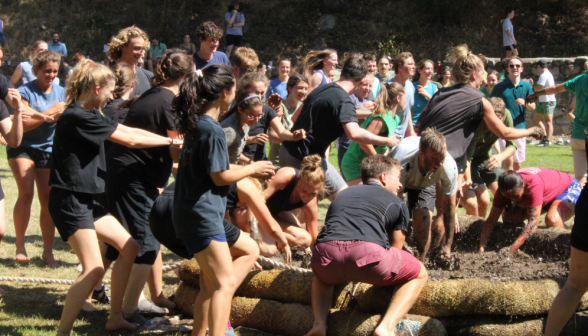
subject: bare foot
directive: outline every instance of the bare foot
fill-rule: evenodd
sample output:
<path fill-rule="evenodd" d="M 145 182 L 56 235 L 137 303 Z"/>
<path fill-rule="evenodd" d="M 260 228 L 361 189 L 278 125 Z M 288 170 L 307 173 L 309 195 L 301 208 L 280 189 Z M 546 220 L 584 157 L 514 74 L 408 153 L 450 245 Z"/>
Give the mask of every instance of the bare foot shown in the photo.
<path fill-rule="evenodd" d="M 165 297 L 163 294 L 159 297 L 154 299 L 152 299 L 152 301 L 156 306 L 171 309 L 169 310 L 177 308 L 176 307 L 175 303 L 166 298 Z"/>
<path fill-rule="evenodd" d="M 55 259 L 52 251 L 48 251 L 44 250 L 42 255 L 42 259 L 51 267 L 54 268 L 59 266 L 58 262 Z"/>
<path fill-rule="evenodd" d="M 316 326 L 312 328 L 305 336 L 325 336 L 326 334 L 326 327 L 322 326 L 323 327 L 316 327 Z"/>
<path fill-rule="evenodd" d="M 381 325 L 377 327 L 373 334 L 375 336 L 394 336 L 395 334 L 395 333 L 384 326 Z"/>
<path fill-rule="evenodd" d="M 97 310 L 93 305 L 91 302 L 85 301 L 81 309 L 85 312 L 89 312 L 89 313 L 97 311 Z"/>
<path fill-rule="evenodd" d="M 16 253 L 16 258 L 15 256 L 16 261 L 23 263 L 29 262 L 30 260 L 30 259 L 27 254 L 26 249 L 23 248 L 22 250 L 17 250 Z"/>
<path fill-rule="evenodd" d="M 111 312 L 110 316 L 108 320 L 105 328 L 107 331 L 124 330 L 133 331 L 137 330 L 139 326 L 135 324 L 127 322 L 127 321 L 123 319 L 122 314 L 122 312 Z"/>

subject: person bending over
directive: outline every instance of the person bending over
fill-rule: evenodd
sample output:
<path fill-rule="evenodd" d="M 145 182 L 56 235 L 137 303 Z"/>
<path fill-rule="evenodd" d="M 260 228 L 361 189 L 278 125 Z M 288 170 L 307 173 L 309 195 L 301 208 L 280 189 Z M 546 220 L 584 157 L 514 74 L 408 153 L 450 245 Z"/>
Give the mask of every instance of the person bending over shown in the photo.
<path fill-rule="evenodd" d="M 498 177 L 502 171 L 501 166 L 504 161 L 515 154 L 517 148 L 514 140 L 506 140 L 506 149 L 501 152 L 496 143 L 499 138 L 489 130 L 485 122 L 482 122 L 478 128 L 467 150 L 467 156 L 470 167 L 472 184 L 472 188 L 464 192 L 464 196 L 461 200 L 461 203 L 465 208 L 468 214 L 476 216 L 485 217 L 490 203 L 490 197 L 488 193 L 487 188 L 494 194 L 496 194 Z M 513 127 L 513 122 L 512 117 L 509 111 L 505 109 L 505 105 L 502 99 L 495 97 L 489 99 L 495 112 L 497 117 L 502 120 L 506 127 Z M 493 147 L 497 150 L 497 154 L 492 154 Z"/>
<path fill-rule="evenodd" d="M 498 180 L 498 191 L 495 196 L 490 214 L 484 224 L 481 235 L 479 249 L 483 253 L 501 213 L 505 222 L 516 223 L 521 223 L 528 219 L 527 228 L 524 233 L 525 235 L 533 233 L 537 230 L 541 214 L 546 212 L 545 223 L 547 227 L 554 227 L 565 228 L 564 223 L 574 215 L 575 205 L 579 197 L 582 188 L 578 180 L 568 174 L 554 170 L 533 167 L 522 169 L 516 172 L 511 170 L 502 172 Z"/>
<path fill-rule="evenodd" d="M 312 302 L 314 321 L 312 328 L 306 336 L 326 335 L 326 324 L 335 286 L 351 281 L 368 283 L 378 286 L 396 286 L 395 293 L 389 308 L 374 332 L 374 335 L 393 335 L 396 326 L 413 305 L 427 281 L 428 276 L 425 267 L 412 255 L 400 249 L 402 242 L 396 239 L 397 233 L 407 229 L 409 221 L 408 209 L 402 200 L 395 195 L 402 186 L 400 179 L 401 164 L 397 160 L 381 155 L 364 158 L 361 168 L 363 185 L 352 186 L 340 193 L 330 205 L 325 221 L 325 225 L 318 238 L 312 254 L 311 266 L 315 275 L 312 286 Z"/>
<path fill-rule="evenodd" d="M 454 196 L 457 192 L 457 167 L 455 161 L 447 152 L 447 144 L 444 136 L 438 131 L 431 129 L 427 129 L 422 132 L 420 137 L 410 137 L 405 139 L 387 155 L 401 162 L 402 166 L 401 182 L 403 186 L 400 191 L 407 193 L 409 208 L 413 218 L 414 234 L 421 261 L 425 259 L 431 245 L 431 233 L 435 232 L 438 238 L 433 245 L 438 245 L 438 239 L 444 237 L 444 244 L 451 246 L 454 230 L 452 223 L 455 219 L 455 212 Z M 441 218 L 444 225 L 439 225 L 439 220 L 432 223 L 433 213 L 437 196 L 436 191 L 437 182 L 441 184 L 443 208 L 445 209 Z"/>

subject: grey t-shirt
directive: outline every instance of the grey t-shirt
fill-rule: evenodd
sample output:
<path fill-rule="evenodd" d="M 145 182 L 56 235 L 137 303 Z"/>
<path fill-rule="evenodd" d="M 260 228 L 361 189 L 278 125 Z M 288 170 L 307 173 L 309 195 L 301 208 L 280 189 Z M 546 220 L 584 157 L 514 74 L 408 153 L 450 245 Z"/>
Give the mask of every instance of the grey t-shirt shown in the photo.
<path fill-rule="evenodd" d="M 228 149 L 229 157 L 229 162 L 232 164 L 236 164 L 245 146 L 247 140 L 250 127 L 246 124 L 242 127 L 239 120 L 239 113 L 235 112 L 230 116 L 226 119 L 221 122 L 220 124 L 223 129 L 226 139 Z"/>
<path fill-rule="evenodd" d="M 511 23 L 510 19 L 506 18 L 503 22 L 503 46 L 510 46 L 515 44 L 514 40 L 505 32 L 509 30 L 511 34 L 514 38 L 514 34 L 512 22 Z"/>
<path fill-rule="evenodd" d="M 402 165 L 401 177 L 400 181 L 403 187 L 400 191 L 404 191 L 404 188 L 415 189 L 424 189 L 434 184 L 440 180 L 442 184 L 442 190 L 445 196 L 450 196 L 455 195 L 457 191 L 457 181 L 458 173 L 456 164 L 454 160 L 450 155 L 446 154 L 443 165 L 435 172 L 430 172 L 423 177 L 418 167 L 418 161 L 420 142 L 420 137 L 414 136 L 405 138 L 395 147 L 389 152 L 388 156 L 400 161 Z"/>
<path fill-rule="evenodd" d="M 243 35 L 242 28 L 243 27 L 228 27 L 226 33 L 228 35 Z M 245 19 L 243 14 L 239 12 L 238 11 L 232 24 L 236 24 L 244 21 Z M 228 11 L 225 15 L 225 20 L 229 20 L 232 17 L 233 13 Z"/>

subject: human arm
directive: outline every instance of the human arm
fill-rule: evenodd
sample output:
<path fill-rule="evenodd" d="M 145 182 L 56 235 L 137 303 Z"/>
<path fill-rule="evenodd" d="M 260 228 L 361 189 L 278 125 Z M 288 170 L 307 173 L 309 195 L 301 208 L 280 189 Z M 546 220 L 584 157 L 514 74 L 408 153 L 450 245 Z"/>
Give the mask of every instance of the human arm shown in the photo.
<path fill-rule="evenodd" d="M 16 89 L 9 89 L 6 98 L 6 100 L 11 102 L 11 105 L 16 105 L 16 106 L 12 120 L 8 117 L 0 121 L 0 131 L 5 140 L 7 144 L 14 148 L 18 147 L 20 145 L 24 131 L 23 130 L 23 120 L 22 103 L 20 95 Z M 1 107 L 5 109 L 4 105 Z"/>
<path fill-rule="evenodd" d="M 248 137 L 247 142 L 246 140 L 246 145 L 253 144 L 257 144 L 262 145 L 269 140 L 268 134 L 262 133 L 256 134 L 258 135 Z"/>
<path fill-rule="evenodd" d="M 489 129 L 496 135 L 501 138 L 507 140 L 513 140 L 518 139 L 524 137 L 533 137 L 538 139 L 542 138 L 544 134 L 543 130 L 539 127 L 532 127 L 528 129 L 518 129 L 507 127 L 496 115 L 491 104 L 487 99 L 483 98 L 484 120 Z"/>
<path fill-rule="evenodd" d="M 282 108 L 282 98 L 278 93 L 274 93 L 270 95 L 267 95 L 266 96 L 266 101 L 267 105 L 273 109 L 277 114 L 280 119 L 282 117 L 284 112 Z M 268 89 L 268 94 L 269 94 L 269 90 Z"/>
<path fill-rule="evenodd" d="M 282 141 L 298 141 L 304 139 L 306 136 L 306 132 L 304 129 L 300 129 L 293 132 L 287 129 L 283 126 L 279 117 L 274 117 L 270 122 L 271 127 Z"/>
<path fill-rule="evenodd" d="M 566 91 L 565 86 L 564 88 L 564 83 L 560 83 L 562 84 L 557 84 L 552 86 L 546 87 L 531 94 L 526 97 L 525 102 L 528 103 L 536 101 L 540 96 L 556 94 Z"/>
<path fill-rule="evenodd" d="M 488 217 L 484 222 L 480 238 L 479 247 L 479 252 L 484 252 L 485 248 L 494 230 L 496 224 L 504 209 L 499 207 L 493 206 Z"/>
<path fill-rule="evenodd" d="M 229 27 L 232 27 L 232 25 L 235 19 L 238 12 L 237 10 L 233 10 L 232 12 L 225 14 L 225 20 L 226 20 Z M 228 16 L 228 20 L 227 18 Z"/>
<path fill-rule="evenodd" d="M 210 173 L 213 183 L 217 186 L 221 186 L 230 185 L 236 183 L 241 180 L 249 176 L 259 175 L 268 176 L 273 176 L 275 167 L 268 161 L 258 161 L 249 165 L 243 166 L 237 166 L 231 165 L 230 169 L 225 171 Z"/>
<path fill-rule="evenodd" d="M 428 93 L 426 89 L 421 85 L 417 85 L 417 93 L 424 97 L 428 100 L 430 100 L 432 96 Z M 435 93 L 437 90 L 438 89 L 435 89 Z M 433 85 L 432 82 L 431 85 Z"/>
<path fill-rule="evenodd" d="M 16 68 L 12 76 L 11 77 L 10 82 L 13 86 L 21 79 L 22 75 L 21 65 L 19 64 Z"/>
<path fill-rule="evenodd" d="M 443 221 L 445 229 L 444 246 L 451 248 L 453 242 L 453 238 L 456 230 L 456 221 L 457 199 L 457 195 L 449 196 L 443 195 L 442 205 L 443 209 Z"/>
<path fill-rule="evenodd" d="M 243 17 L 241 21 L 239 23 L 235 23 L 231 24 L 231 27 L 243 27 L 245 24 L 245 18 Z"/>
<path fill-rule="evenodd" d="M 170 154 L 170 156 L 174 162 L 179 162 L 181 152 L 181 148 L 177 148 L 173 146 L 169 148 Z M 167 130 L 167 135 L 169 138 L 176 139 L 180 139 L 179 131 L 175 131 Z"/>
<path fill-rule="evenodd" d="M 306 231 L 310 234 L 311 238 L 311 243 L 310 247 L 312 248 L 316 242 L 317 237 L 319 232 L 318 231 L 318 198 L 316 197 L 309 202 L 300 209 L 305 213 L 306 227 Z"/>
<path fill-rule="evenodd" d="M 415 136 L 417 135 L 415 129 L 413 125 L 412 118 L 411 114 L 409 112 L 408 117 L 407 130 L 409 135 L 407 136 Z"/>
<path fill-rule="evenodd" d="M 370 144 L 380 146 L 395 147 L 400 141 L 394 134 L 390 137 L 383 137 L 375 135 L 360 127 L 357 122 L 347 122 L 342 124 L 344 129 L 349 139 L 360 144 Z"/>
<path fill-rule="evenodd" d="M 566 116 L 569 120 L 573 121 L 575 118 L 576 99 L 575 95 L 567 110 Z"/>
<path fill-rule="evenodd" d="M 50 108 L 43 112 L 39 112 L 32 109 L 29 105 L 28 101 L 22 99 L 23 107 L 23 111 L 31 113 L 32 117 L 29 119 L 23 122 L 23 128 L 24 132 L 30 131 L 40 126 L 45 122 L 52 122 L 56 121 L 61 115 L 65 109 L 67 103 L 59 102 Z"/>
<path fill-rule="evenodd" d="M 542 205 L 537 205 L 539 206 L 534 207 L 529 210 L 529 214 L 528 223 L 526 227 L 524 228 L 523 232 L 517 239 L 513 244 L 509 250 L 511 254 L 520 248 L 525 241 L 528 236 L 536 231 L 538 226 L 539 220 L 541 213 Z"/>
<path fill-rule="evenodd" d="M 402 230 L 395 230 L 393 231 L 392 231 L 390 239 L 391 239 L 391 247 L 397 248 L 398 249 L 402 249 L 404 245 L 404 243 L 406 239 L 406 232 Z"/>
<path fill-rule="evenodd" d="M 238 157 L 238 162 L 242 164 L 249 164 L 253 161 L 252 160 L 243 154 L 240 154 L 239 159 Z"/>
<path fill-rule="evenodd" d="M 177 148 L 181 148 L 183 141 L 181 140 L 165 137 L 137 128 L 133 128 L 120 124 L 118 124 L 117 128 L 108 139 L 109 140 L 130 148 L 146 148 L 168 146 Z"/>
<path fill-rule="evenodd" d="M 312 75 L 309 81 L 309 86 L 308 93 L 312 92 L 312 90 L 320 85 L 322 81 L 323 77 L 319 72 L 317 72 Z"/>
<path fill-rule="evenodd" d="M 369 110 L 359 109 L 357 109 L 356 112 L 357 118 L 360 119 L 365 119 L 369 117 L 373 112 Z"/>
<path fill-rule="evenodd" d="M 373 134 L 378 135 L 382 134 L 383 131 L 387 130 L 387 128 L 384 121 L 381 117 L 375 117 L 370 123 L 366 129 L 369 132 Z M 361 148 L 368 156 L 372 156 L 377 154 L 377 153 L 374 146 L 370 144 L 359 144 Z"/>
<path fill-rule="evenodd" d="M 505 32 L 513 41 L 515 45 L 517 44 L 516 40 L 513 35 L 511 31 L 512 30 L 506 30 Z"/>

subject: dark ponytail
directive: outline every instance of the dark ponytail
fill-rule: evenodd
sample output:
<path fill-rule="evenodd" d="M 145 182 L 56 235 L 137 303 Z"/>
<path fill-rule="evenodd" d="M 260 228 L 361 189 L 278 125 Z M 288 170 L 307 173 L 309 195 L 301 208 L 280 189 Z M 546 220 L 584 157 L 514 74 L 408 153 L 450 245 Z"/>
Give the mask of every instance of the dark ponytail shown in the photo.
<path fill-rule="evenodd" d="M 509 170 L 501 173 L 498 179 L 498 186 L 501 192 L 510 192 L 518 190 L 523 187 L 524 183 L 522 176 L 513 170 Z"/>
<path fill-rule="evenodd" d="M 205 112 L 208 105 L 219 99 L 223 90 L 230 91 L 236 83 L 232 73 L 232 69 L 226 65 L 222 64 L 213 64 L 202 69 L 202 76 L 200 79 L 196 73 L 188 74 L 180 85 L 180 93 L 172 100 L 172 113 L 174 113 L 177 119 L 178 129 L 181 135 L 186 135 L 191 134 L 195 131 L 197 123 L 200 118 Z"/>
<path fill-rule="evenodd" d="M 174 81 L 179 79 L 183 76 L 192 73 L 194 69 L 194 64 L 193 57 L 181 51 L 172 50 L 163 55 L 159 60 L 154 71 L 154 75 L 151 81 L 153 86 L 161 85 L 166 80 L 170 80 Z"/>

